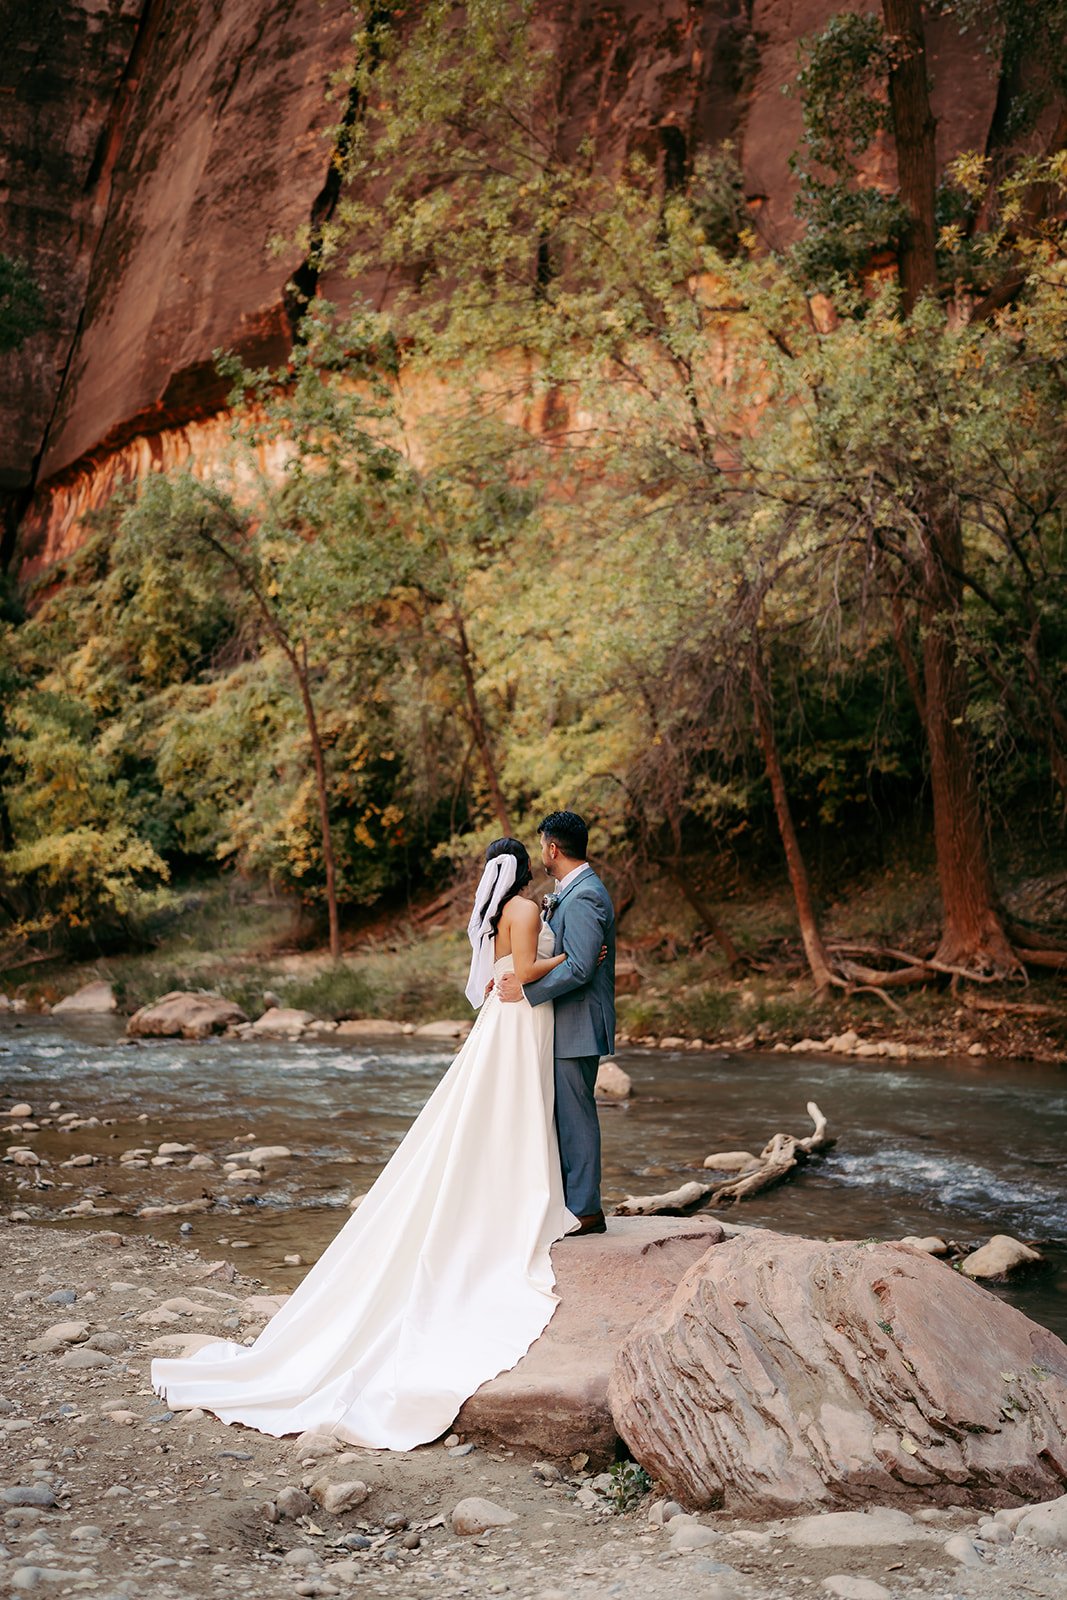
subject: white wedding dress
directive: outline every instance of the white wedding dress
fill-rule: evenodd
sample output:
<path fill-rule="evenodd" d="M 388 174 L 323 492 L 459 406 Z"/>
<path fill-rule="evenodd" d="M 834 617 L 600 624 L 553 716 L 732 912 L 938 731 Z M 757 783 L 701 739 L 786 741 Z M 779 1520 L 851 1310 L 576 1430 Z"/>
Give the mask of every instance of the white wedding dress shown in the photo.
<path fill-rule="evenodd" d="M 242 1423 L 275 1437 L 315 1428 L 361 1446 L 406 1450 L 446 1432 L 465 1400 L 485 1381 L 514 1366 L 548 1324 L 557 1303 L 549 1246 L 579 1224 L 565 1208 L 554 1122 L 552 1006 L 501 1002 L 494 990 L 483 1005 L 471 1034 L 368 1195 L 251 1348 L 224 1341 L 205 1346 L 190 1358 L 153 1361 L 151 1383 L 173 1409 L 203 1407 L 227 1423 Z M 542 929 L 538 954 L 551 955 L 551 932 Z M 494 976 L 514 968 L 511 955 L 495 961 Z"/>

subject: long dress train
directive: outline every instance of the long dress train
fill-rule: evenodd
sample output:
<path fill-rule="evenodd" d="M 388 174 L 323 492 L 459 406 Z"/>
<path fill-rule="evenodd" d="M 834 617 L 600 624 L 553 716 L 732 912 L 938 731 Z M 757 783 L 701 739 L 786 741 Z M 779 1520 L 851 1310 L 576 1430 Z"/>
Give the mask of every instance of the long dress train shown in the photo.
<path fill-rule="evenodd" d="M 549 1246 L 579 1224 L 565 1208 L 553 1116 L 552 1007 L 500 1002 L 495 990 L 485 1002 L 468 1039 L 360 1207 L 251 1348 L 221 1340 L 184 1359 L 152 1362 L 152 1384 L 173 1408 L 203 1407 L 227 1423 L 240 1422 L 275 1437 L 315 1428 L 357 1445 L 404 1450 L 440 1436 L 478 1386 L 516 1363 L 548 1324 L 557 1303 Z M 509 955 L 495 962 L 494 975 L 514 968 Z"/>

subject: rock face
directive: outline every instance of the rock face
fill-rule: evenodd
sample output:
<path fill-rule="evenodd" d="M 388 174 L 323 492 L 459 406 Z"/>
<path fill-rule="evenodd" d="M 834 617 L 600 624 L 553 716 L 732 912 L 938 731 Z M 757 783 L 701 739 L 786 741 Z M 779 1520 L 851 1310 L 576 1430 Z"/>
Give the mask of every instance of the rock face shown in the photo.
<path fill-rule="evenodd" d="M 723 1238 L 722 1226 L 713 1220 L 609 1218 L 607 1234 L 559 1241 L 551 1252 L 560 1303 L 546 1331 L 514 1368 L 483 1385 L 464 1405 L 454 1426 L 468 1438 L 499 1440 L 556 1458 L 581 1451 L 613 1460 L 616 1432 L 608 1400 L 608 1385 L 616 1352 L 639 1318 L 668 1299 L 691 1266 Z"/>
<path fill-rule="evenodd" d="M 242 1010 L 233 1003 L 219 996 L 204 992 L 174 991 L 134 1013 L 129 1020 L 126 1031 L 133 1036 L 178 1037 L 201 1039 L 224 1031 L 228 1026 L 247 1020 Z"/>
<path fill-rule="evenodd" d="M 108 982 L 98 981 L 84 986 L 74 993 L 57 1002 L 53 1008 L 53 1014 L 82 1013 L 108 1014 L 117 1010 L 117 999 L 111 986 Z"/>
<path fill-rule="evenodd" d="M 1062 1492 L 1067 1476 L 1067 1346 L 1045 1329 L 928 1256 L 896 1244 L 825 1243 L 767 1233 L 747 1233 L 712 1249 L 686 1276 L 669 1302 L 652 1311 L 622 1344 L 611 1381 L 611 1404 L 618 1431 L 642 1466 L 686 1505 L 774 1515 L 875 1501 L 986 1502 L 994 1492 L 1038 1500 Z"/>
<path fill-rule="evenodd" d="M 347 53 L 353 23 L 349 0 L 109 0 L 58 0 L 58 4 L 8 7 L 0 82 L 0 129 L 8 162 L 0 251 L 26 258 L 46 297 L 49 326 L 0 365 L 0 492 L 37 490 L 19 533 L 23 571 L 42 570 L 79 543 L 83 514 L 106 500 L 120 481 L 191 458 L 204 465 L 226 442 L 226 426 L 211 351 L 237 347 L 251 363 L 281 357 L 291 332 L 283 287 L 301 263 L 294 248 L 273 256 L 268 243 L 329 212 L 330 151 L 321 136 L 342 110 L 324 91 Z M 801 107 L 780 88 L 795 73 L 797 43 L 840 9 L 839 0 L 711 0 L 699 8 L 683 0 L 623 0 L 609 8 L 584 0 L 539 0 L 538 25 L 555 50 L 565 139 L 573 146 L 594 132 L 606 167 L 637 151 L 671 180 L 700 151 L 734 141 L 753 224 L 770 246 L 785 244 L 796 230 L 788 158 L 799 140 Z M 928 37 L 939 158 L 994 142 L 999 65 L 977 28 L 966 36 L 947 18 L 930 20 Z M 876 148 L 868 163 L 868 179 L 893 184 L 892 160 Z M 321 285 L 330 299 L 344 300 L 352 288 L 338 272 Z"/>

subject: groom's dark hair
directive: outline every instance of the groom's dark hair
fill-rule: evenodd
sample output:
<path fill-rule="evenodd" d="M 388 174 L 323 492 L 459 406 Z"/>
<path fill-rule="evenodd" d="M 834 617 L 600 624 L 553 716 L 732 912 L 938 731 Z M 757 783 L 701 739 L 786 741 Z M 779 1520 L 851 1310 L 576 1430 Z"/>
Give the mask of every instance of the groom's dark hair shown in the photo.
<path fill-rule="evenodd" d="M 584 819 L 569 810 L 550 813 L 537 827 L 538 834 L 555 843 L 568 858 L 578 861 L 585 861 L 588 849 L 588 829 Z"/>

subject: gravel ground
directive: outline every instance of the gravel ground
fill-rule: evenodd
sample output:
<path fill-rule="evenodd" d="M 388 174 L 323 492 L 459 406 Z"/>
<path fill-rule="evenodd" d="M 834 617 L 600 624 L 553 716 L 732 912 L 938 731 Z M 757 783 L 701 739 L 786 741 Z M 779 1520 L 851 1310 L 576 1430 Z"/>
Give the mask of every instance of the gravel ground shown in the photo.
<path fill-rule="evenodd" d="M 992 1534 L 984 1512 L 911 1507 L 911 1516 L 873 1507 L 858 1525 L 855 1515 L 759 1523 L 708 1513 L 692 1520 L 651 1491 L 620 1512 L 621 1475 L 599 1475 L 579 1459 L 548 1463 L 451 1439 L 404 1454 L 363 1451 L 321 1452 L 321 1441 L 274 1440 L 196 1412 L 171 1414 L 149 1388 L 149 1364 L 162 1338 L 192 1332 L 252 1339 L 273 1307 L 260 1284 L 179 1246 L 0 1222 L 3 1281 L 0 1365 L 0 1594 L 93 1594 L 114 1600 L 243 1595 L 513 1596 L 518 1600 L 568 1600 L 605 1595 L 631 1600 L 789 1600 L 806 1593 L 838 1595 L 843 1600 L 885 1600 L 886 1596 L 1067 1598 L 1067 1548 L 1044 1548 L 1000 1523 Z M 471 1497 L 487 1500 L 514 1519 L 481 1533 L 457 1533 L 452 1513 Z M 1067 1547 L 1067 1499 L 1057 1522 Z M 325 1506 L 348 1499 L 351 1507 L 328 1514 Z"/>

